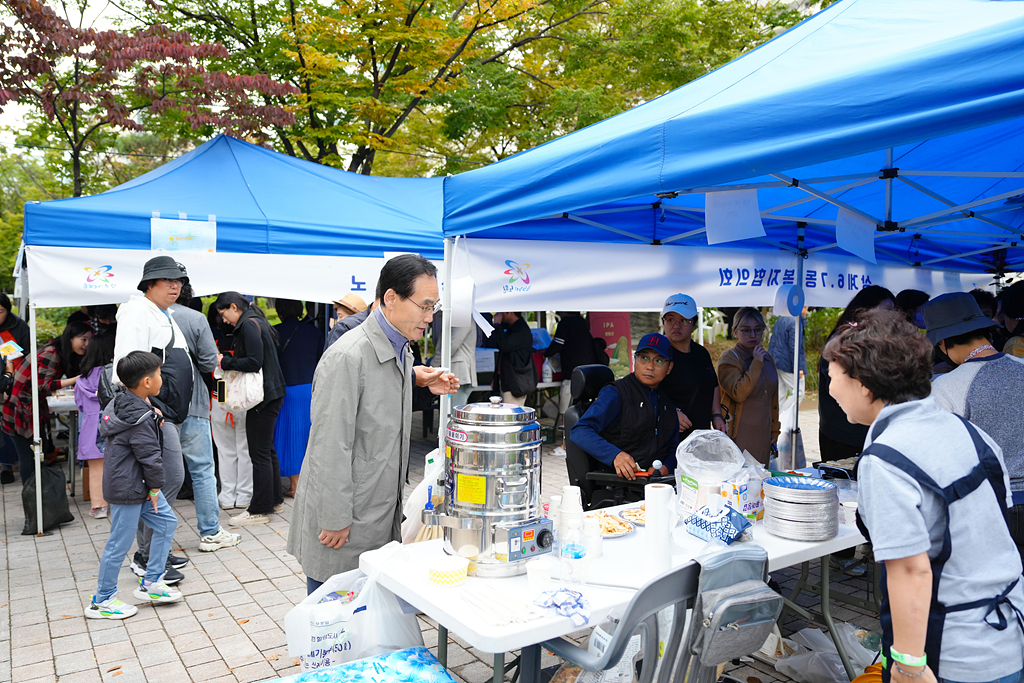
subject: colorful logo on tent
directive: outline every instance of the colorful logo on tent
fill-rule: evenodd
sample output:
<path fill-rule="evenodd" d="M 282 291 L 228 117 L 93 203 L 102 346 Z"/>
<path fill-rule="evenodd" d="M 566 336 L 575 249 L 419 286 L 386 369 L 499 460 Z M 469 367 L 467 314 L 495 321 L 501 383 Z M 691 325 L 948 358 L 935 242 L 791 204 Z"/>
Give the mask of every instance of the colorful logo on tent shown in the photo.
<path fill-rule="evenodd" d="M 524 285 L 530 285 L 530 279 L 528 271 L 530 264 L 520 264 L 511 260 L 506 260 L 505 263 L 509 270 L 504 270 L 504 274 L 510 276 L 509 283 L 514 283 L 520 279 Z"/>
<path fill-rule="evenodd" d="M 110 283 L 109 278 L 115 277 L 112 272 L 112 266 L 108 265 L 97 267 L 86 267 L 85 269 L 87 273 L 86 283 Z"/>

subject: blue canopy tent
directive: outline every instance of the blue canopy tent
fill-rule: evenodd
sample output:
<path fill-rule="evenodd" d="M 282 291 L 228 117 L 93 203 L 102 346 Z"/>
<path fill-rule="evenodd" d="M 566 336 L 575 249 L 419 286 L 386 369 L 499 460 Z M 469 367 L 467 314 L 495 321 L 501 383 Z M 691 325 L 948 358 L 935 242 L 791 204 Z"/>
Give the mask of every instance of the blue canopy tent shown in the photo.
<path fill-rule="evenodd" d="M 701 305 L 772 304 L 778 286 L 800 283 L 811 305 L 843 305 L 866 282 L 939 293 L 992 282 L 991 274 L 1024 268 L 1024 2 L 979 0 L 842 0 L 764 45 L 700 79 L 617 116 L 497 163 L 445 179 L 444 235 L 466 237 L 466 247 L 453 250 L 455 275 L 472 274 L 482 309 L 565 307 L 593 310 L 658 310 L 667 293 L 694 290 Z M 756 205 L 743 226 L 755 236 L 733 241 L 709 198 L 739 201 L 756 191 Z"/>
<path fill-rule="evenodd" d="M 132 181 L 95 196 L 26 204 L 24 226 L 31 315 L 32 360 L 36 358 L 35 308 L 121 302 L 136 292 L 144 263 L 159 252 L 168 252 L 187 267 L 192 285 L 199 294 L 233 290 L 302 300 L 331 301 L 353 291 L 368 300 L 372 299 L 380 269 L 391 252 L 417 252 L 434 260 L 442 257 L 441 213 L 442 179 L 370 178 L 306 162 L 225 136 L 218 136 L 196 149 Z M 39 413 L 34 403 L 36 475 L 40 474 Z M 38 533 L 42 533 L 42 486 L 37 489 Z M 38 385 L 37 366 L 32 362 L 32 386 Z"/>
<path fill-rule="evenodd" d="M 414 251 L 434 260 L 442 258 L 442 237 L 439 226 L 442 203 L 442 180 L 362 176 L 300 160 L 223 135 L 138 178 L 96 196 L 26 204 L 24 238 L 26 243 L 31 300 L 39 307 L 119 302 L 134 294 L 143 263 L 154 255 L 154 249 L 169 250 L 187 267 L 197 293 L 233 290 L 305 300 L 332 301 L 351 291 L 371 299 L 378 271 L 389 253 Z"/>

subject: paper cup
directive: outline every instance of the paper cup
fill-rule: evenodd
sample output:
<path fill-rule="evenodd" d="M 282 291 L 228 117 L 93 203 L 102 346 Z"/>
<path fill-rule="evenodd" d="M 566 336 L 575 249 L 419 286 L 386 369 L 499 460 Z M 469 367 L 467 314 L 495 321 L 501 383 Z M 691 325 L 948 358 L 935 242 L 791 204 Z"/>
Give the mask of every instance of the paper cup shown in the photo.
<path fill-rule="evenodd" d="M 849 525 L 856 525 L 856 520 L 857 502 L 853 501 L 847 501 L 840 504 L 843 522 Z"/>
<path fill-rule="evenodd" d="M 528 586 L 531 594 L 538 594 L 551 588 L 552 580 L 552 564 L 546 559 L 537 559 L 527 562 L 526 567 L 527 572 Z"/>

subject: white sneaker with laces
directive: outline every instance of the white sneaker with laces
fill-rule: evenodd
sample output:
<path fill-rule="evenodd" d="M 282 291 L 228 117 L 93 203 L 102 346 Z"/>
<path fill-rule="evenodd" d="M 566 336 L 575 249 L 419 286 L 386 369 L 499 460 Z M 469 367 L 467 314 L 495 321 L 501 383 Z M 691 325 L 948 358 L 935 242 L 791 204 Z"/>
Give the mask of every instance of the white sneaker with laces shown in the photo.
<path fill-rule="evenodd" d="M 183 597 L 181 592 L 175 588 L 167 585 L 162 579 L 150 585 L 145 585 L 144 579 L 140 580 L 140 586 L 134 591 L 133 596 L 138 599 L 150 601 L 154 603 L 167 603 L 180 601 Z"/>
<path fill-rule="evenodd" d="M 221 549 L 239 545 L 241 540 L 241 535 L 232 533 L 220 527 L 215 534 L 201 537 L 199 548 L 200 551 L 211 552 Z"/>
<path fill-rule="evenodd" d="M 269 516 L 265 514 L 259 514 L 253 515 L 246 510 L 239 515 L 235 516 L 229 518 L 229 525 L 234 526 L 247 526 L 269 523 Z"/>
<path fill-rule="evenodd" d="M 89 607 L 85 610 L 85 617 L 95 619 L 109 619 L 118 620 L 125 619 L 132 616 L 137 613 L 138 608 L 123 602 L 116 595 L 101 602 L 96 602 L 96 596 L 92 596 Z"/>

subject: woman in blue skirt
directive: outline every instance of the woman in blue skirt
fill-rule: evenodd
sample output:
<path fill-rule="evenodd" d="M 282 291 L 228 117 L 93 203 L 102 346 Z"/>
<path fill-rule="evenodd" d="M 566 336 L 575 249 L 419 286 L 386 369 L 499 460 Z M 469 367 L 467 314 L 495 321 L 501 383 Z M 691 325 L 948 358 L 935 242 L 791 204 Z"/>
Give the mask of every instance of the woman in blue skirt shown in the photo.
<path fill-rule="evenodd" d="M 280 463 L 280 474 L 290 478 L 290 489 L 283 494 L 288 497 L 294 497 L 310 431 L 311 422 L 310 415 L 313 376 L 318 362 L 324 350 L 325 337 L 315 325 L 303 319 L 303 307 L 300 301 L 284 299 L 276 299 L 276 311 L 282 322 L 275 326 L 279 336 L 279 359 L 286 383 L 287 391 L 277 422 L 274 440 Z"/>

